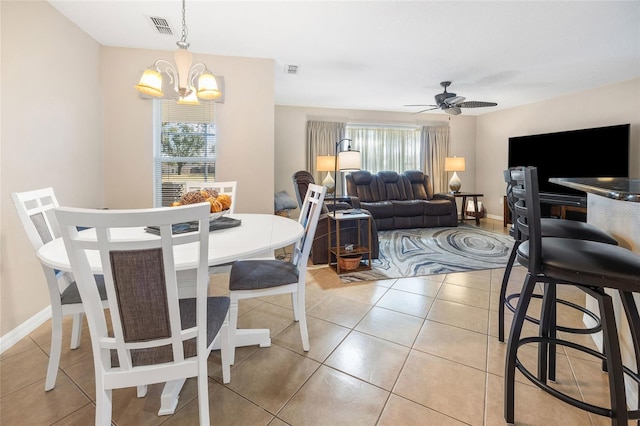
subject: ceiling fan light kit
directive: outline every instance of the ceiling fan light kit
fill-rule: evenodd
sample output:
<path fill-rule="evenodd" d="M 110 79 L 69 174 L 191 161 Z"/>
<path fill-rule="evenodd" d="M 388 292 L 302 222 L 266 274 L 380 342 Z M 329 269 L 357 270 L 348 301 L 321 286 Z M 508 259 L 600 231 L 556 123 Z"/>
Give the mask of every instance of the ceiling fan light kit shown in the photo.
<path fill-rule="evenodd" d="M 461 96 L 457 96 L 456 93 L 447 92 L 447 87 L 451 86 L 451 81 L 446 81 L 439 83 L 444 89 L 443 93 L 435 94 L 434 98 L 436 103 L 435 105 L 423 105 L 419 104 L 409 105 L 405 105 L 405 107 L 430 107 L 412 114 L 417 114 L 429 111 L 440 109 L 451 115 L 458 115 L 462 112 L 461 108 L 467 108 L 490 107 L 497 106 L 497 103 L 493 102 L 477 101 L 465 101 L 465 98 Z"/>

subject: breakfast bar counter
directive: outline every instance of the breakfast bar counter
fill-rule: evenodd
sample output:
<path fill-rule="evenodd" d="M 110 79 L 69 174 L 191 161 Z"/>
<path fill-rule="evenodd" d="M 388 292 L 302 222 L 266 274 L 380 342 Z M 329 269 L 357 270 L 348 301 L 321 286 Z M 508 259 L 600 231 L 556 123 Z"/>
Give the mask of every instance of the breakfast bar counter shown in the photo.
<path fill-rule="evenodd" d="M 620 246 L 628 249 L 640 255 L 640 179 L 614 178 L 550 178 L 549 182 L 586 192 L 587 196 L 587 222 L 606 231 L 617 240 Z M 618 326 L 621 339 L 620 341 L 624 365 L 635 365 L 630 332 L 624 314 L 620 315 L 621 322 Z M 629 379 L 627 383 L 627 394 L 631 396 L 629 401 L 633 407 L 637 405 L 637 392 Z M 598 308 L 595 299 L 587 296 L 586 308 L 596 313 Z M 615 310 L 623 309 L 619 296 L 615 293 L 614 298 Z M 600 332 L 595 339 L 599 349 L 602 349 Z M 636 305 L 640 306 L 640 293 L 635 294 Z M 591 325 L 589 321 L 585 315 L 585 323 Z"/>
<path fill-rule="evenodd" d="M 634 202 L 640 202 L 640 179 L 616 178 L 550 178 L 549 182 L 585 192 L 589 194 L 599 195 L 608 198 L 618 200 Z"/>
<path fill-rule="evenodd" d="M 592 224 L 610 233 L 622 246 L 640 254 L 640 179 L 614 178 L 550 178 L 549 182 L 586 192 L 587 194 L 587 222 Z"/>

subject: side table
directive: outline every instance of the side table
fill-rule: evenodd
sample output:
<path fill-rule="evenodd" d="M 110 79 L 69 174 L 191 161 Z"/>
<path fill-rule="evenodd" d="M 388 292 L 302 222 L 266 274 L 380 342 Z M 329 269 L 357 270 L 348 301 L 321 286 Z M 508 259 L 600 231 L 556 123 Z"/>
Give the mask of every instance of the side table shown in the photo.
<path fill-rule="evenodd" d="M 332 267 L 332 261 L 335 257 L 335 266 L 337 274 L 359 270 L 368 270 L 372 269 L 371 258 L 371 243 L 372 239 L 371 232 L 371 215 L 355 211 L 344 210 L 335 213 L 331 212 L 327 215 L 328 225 L 328 235 L 331 236 L 332 222 L 336 232 L 336 246 L 331 246 L 331 240 L 329 240 L 328 257 L 328 265 Z M 341 244 L 340 234 L 341 222 L 353 220 L 358 221 L 358 241 L 353 242 L 352 248 L 349 249 Z M 367 257 L 366 263 L 361 262 L 357 268 L 347 271 L 341 271 L 340 259 L 359 255 Z M 360 220 L 366 220 L 368 233 L 367 246 L 363 244 L 360 232 Z"/>
<path fill-rule="evenodd" d="M 462 198 L 462 207 L 460 221 L 461 222 L 465 220 L 471 220 L 475 219 L 477 225 L 481 224 L 480 223 L 480 217 L 478 209 L 478 197 L 482 197 L 484 195 L 480 193 L 460 192 L 450 192 L 449 194 L 457 198 Z M 474 203 L 474 210 L 475 218 L 471 218 L 467 219 L 466 216 L 466 212 L 467 198 L 472 198 Z"/>

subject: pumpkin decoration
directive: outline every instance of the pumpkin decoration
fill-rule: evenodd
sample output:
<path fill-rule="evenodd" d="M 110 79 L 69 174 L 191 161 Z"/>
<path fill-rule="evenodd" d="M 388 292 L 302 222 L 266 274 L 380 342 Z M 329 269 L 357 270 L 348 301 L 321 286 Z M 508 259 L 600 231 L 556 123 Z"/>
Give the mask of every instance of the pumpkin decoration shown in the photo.
<path fill-rule="evenodd" d="M 212 197 L 211 197 L 206 200 L 210 203 L 211 207 L 210 212 L 213 213 L 220 212 L 223 210 L 223 206 L 216 198 Z"/>
<path fill-rule="evenodd" d="M 231 199 L 230 195 L 226 194 L 219 194 L 217 197 L 217 201 L 221 203 L 222 205 L 223 210 L 226 210 L 230 208 L 231 204 Z"/>

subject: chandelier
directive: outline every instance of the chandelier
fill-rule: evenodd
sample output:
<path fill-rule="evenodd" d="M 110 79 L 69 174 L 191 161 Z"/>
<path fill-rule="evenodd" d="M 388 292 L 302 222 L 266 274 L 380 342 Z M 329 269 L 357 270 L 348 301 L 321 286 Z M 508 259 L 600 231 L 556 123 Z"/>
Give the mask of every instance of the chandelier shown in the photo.
<path fill-rule="evenodd" d="M 160 59 L 156 60 L 152 66 L 145 70 L 139 82 L 135 87 L 140 92 L 153 97 L 163 97 L 162 84 L 162 72 L 169 76 L 171 84 L 178 97 L 178 103 L 187 104 L 198 104 L 198 99 L 213 100 L 223 96 L 218 87 L 214 76 L 204 63 L 192 64 L 192 54 L 188 51 L 189 44 L 187 40 L 187 29 L 185 17 L 185 0 L 182 0 L 182 32 L 181 39 L 176 43 L 178 47 L 174 54 L 175 66 L 166 60 Z M 194 85 L 197 77 L 198 84 Z"/>

